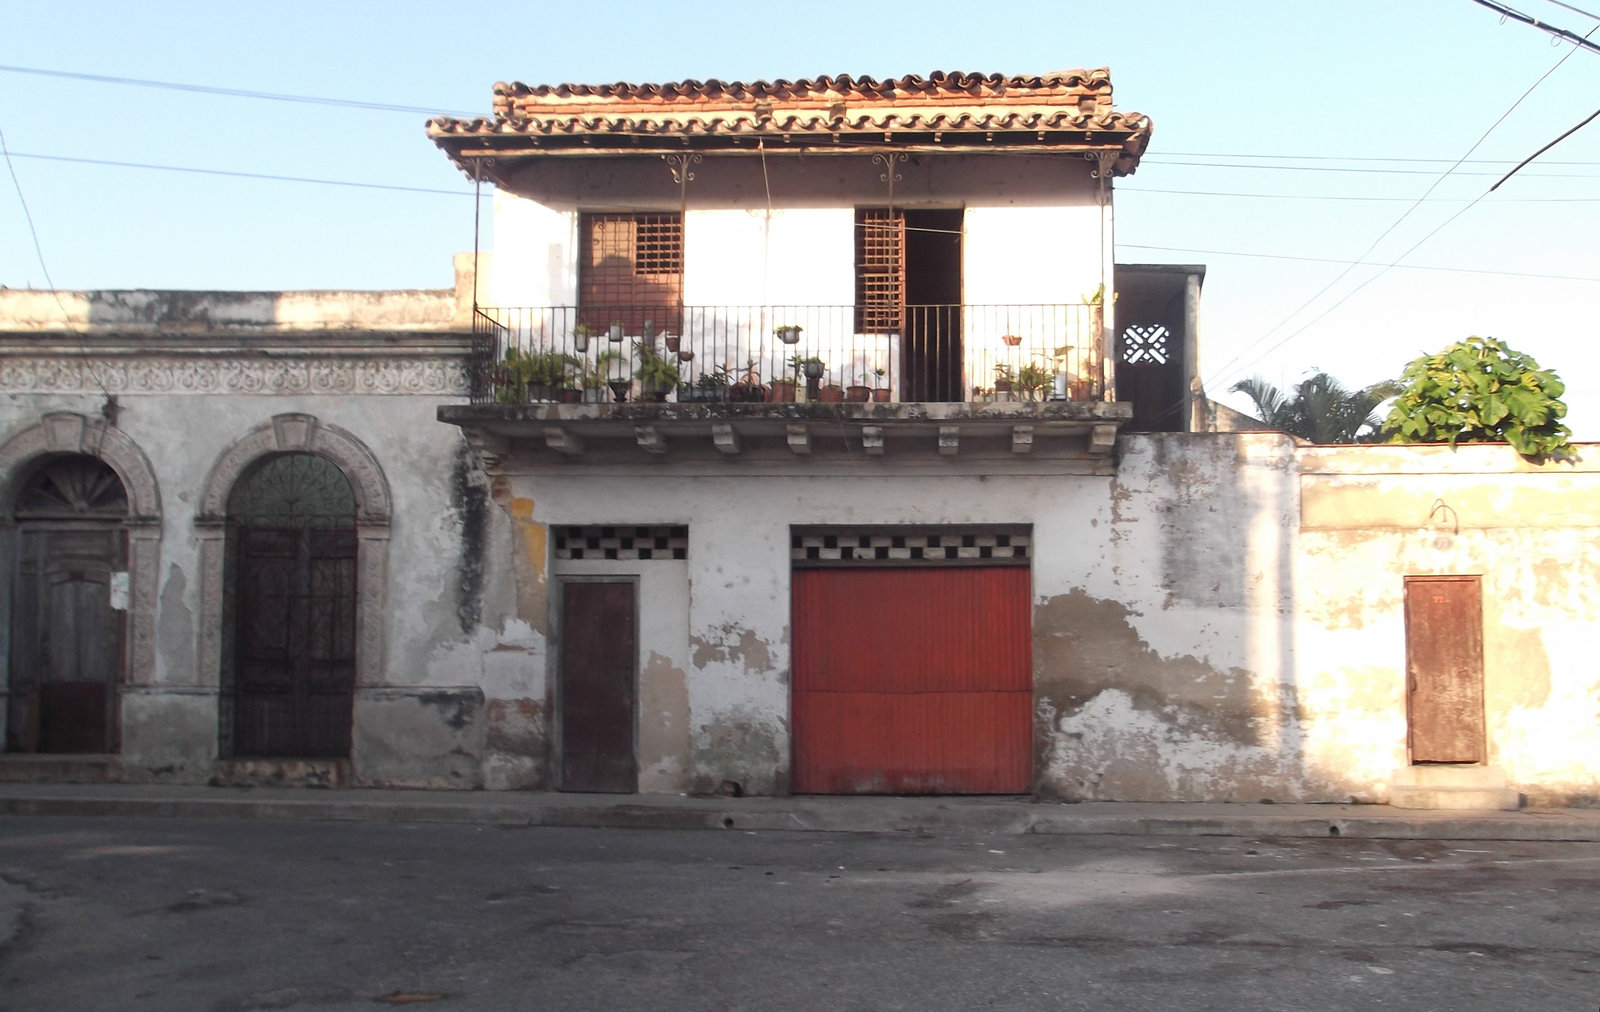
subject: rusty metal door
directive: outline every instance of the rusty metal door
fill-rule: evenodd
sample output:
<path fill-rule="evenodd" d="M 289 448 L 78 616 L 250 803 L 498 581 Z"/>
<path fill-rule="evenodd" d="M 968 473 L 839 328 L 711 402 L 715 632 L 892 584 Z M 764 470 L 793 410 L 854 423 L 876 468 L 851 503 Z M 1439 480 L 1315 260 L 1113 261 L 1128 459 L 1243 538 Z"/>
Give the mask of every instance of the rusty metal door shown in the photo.
<path fill-rule="evenodd" d="M 232 752 L 235 756 L 338 758 L 349 756 L 355 674 L 356 532 L 352 529 L 242 527 L 237 532 L 237 584 L 235 689 Z"/>
<path fill-rule="evenodd" d="M 112 608 L 111 575 L 124 567 L 125 543 L 121 528 L 111 529 L 43 522 L 23 525 L 18 532 L 18 568 L 13 601 L 11 695 L 8 750 L 53 753 L 106 753 L 115 751 L 115 713 L 123 665 L 124 613 Z"/>
<path fill-rule="evenodd" d="M 576 581 L 564 581 L 561 624 L 560 677 L 561 790 L 582 792 L 631 793 L 638 789 L 634 749 L 636 650 L 636 584 L 632 581 Z"/>
<path fill-rule="evenodd" d="M 1481 581 L 1474 576 L 1407 577 L 1405 581 L 1405 611 L 1407 650 L 1407 701 L 1410 755 L 1412 763 L 1479 763 L 1485 760 Z"/>
<path fill-rule="evenodd" d="M 928 568 L 796 569 L 793 573 L 792 789 L 797 793 L 893 794 L 1002 794 L 1027 792 L 1031 778 L 1031 668 L 1030 571 L 1025 567 Z"/>

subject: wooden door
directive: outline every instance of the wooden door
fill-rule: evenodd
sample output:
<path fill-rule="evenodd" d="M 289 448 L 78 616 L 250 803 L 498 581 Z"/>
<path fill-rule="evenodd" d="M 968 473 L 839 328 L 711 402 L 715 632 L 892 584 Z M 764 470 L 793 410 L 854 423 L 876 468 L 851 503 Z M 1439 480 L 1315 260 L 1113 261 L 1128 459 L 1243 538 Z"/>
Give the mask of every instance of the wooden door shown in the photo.
<path fill-rule="evenodd" d="M 1481 582 L 1475 576 L 1443 576 L 1435 577 L 1408 577 L 1405 582 L 1405 612 L 1407 647 L 1407 703 L 1411 763 L 1482 763 L 1485 759 Z"/>
<path fill-rule="evenodd" d="M 106 753 L 115 751 L 115 712 L 123 667 L 124 613 L 111 608 L 111 575 L 123 567 L 124 543 L 120 528 L 89 528 L 57 523 L 24 524 L 18 531 L 18 565 L 13 608 L 11 694 L 8 749 L 54 753 Z"/>
<path fill-rule="evenodd" d="M 1003 794 L 1027 792 L 1031 778 L 1032 688 L 1030 574 L 1026 567 L 934 568 L 796 569 L 793 574 L 793 789 L 796 793 L 893 794 Z"/>
<path fill-rule="evenodd" d="M 356 534 L 353 529 L 281 528 L 240 528 L 237 532 L 237 588 L 235 685 L 232 754 L 239 756 L 314 758 L 340 758 L 349 756 L 355 675 Z"/>
<path fill-rule="evenodd" d="M 631 793 L 638 789 L 635 756 L 636 584 L 630 581 L 570 581 L 563 584 L 560 661 L 561 790 L 582 792 Z"/>

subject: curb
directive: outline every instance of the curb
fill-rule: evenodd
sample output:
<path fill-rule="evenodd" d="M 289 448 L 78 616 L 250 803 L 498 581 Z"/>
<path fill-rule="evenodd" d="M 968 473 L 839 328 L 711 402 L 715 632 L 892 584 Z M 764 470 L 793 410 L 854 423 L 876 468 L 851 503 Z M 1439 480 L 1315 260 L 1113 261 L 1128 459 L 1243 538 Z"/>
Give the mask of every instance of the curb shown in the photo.
<path fill-rule="evenodd" d="M 1074 805 L 888 800 L 881 807 L 861 804 L 831 805 L 808 800 L 790 804 L 758 798 L 759 806 L 736 800 L 675 799 L 676 803 L 564 801 L 546 794 L 518 802 L 498 801 L 476 794 L 448 802 L 414 799 L 348 799 L 332 794 L 303 799 L 247 797 L 165 797 L 62 794 L 0 795 L 0 815 L 149 818 L 217 818 L 286 821 L 355 821 L 382 824 L 421 823 L 513 827 L 834 832 L 838 833 L 1279 837 L 1288 838 L 1413 839 L 1530 842 L 1600 842 L 1600 817 L 1582 817 L 1558 811 L 1508 813 L 1477 817 L 1445 813 L 1376 815 L 1379 806 L 1328 806 L 1327 816 L 1290 813 L 1188 814 L 1176 803 L 1170 815 L 1119 814 L 1114 803 L 1090 811 Z"/>

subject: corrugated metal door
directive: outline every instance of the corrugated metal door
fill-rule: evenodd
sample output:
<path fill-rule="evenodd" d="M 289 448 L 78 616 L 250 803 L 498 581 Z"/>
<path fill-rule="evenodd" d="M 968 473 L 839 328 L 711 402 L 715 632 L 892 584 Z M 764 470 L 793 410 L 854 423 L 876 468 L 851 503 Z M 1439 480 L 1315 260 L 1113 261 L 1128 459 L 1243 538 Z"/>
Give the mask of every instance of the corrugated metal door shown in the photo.
<path fill-rule="evenodd" d="M 1405 580 L 1405 613 L 1407 638 L 1408 714 L 1411 761 L 1415 763 L 1480 763 L 1485 759 L 1481 585 L 1477 576 L 1411 577 Z"/>
<path fill-rule="evenodd" d="M 797 569 L 793 573 L 793 790 L 797 793 L 957 793 L 998 794 L 1027 792 L 1031 778 L 1031 663 L 1030 574 L 1026 567 L 928 568 Z"/>
<path fill-rule="evenodd" d="M 636 587 L 633 581 L 572 581 L 563 583 L 560 668 L 561 790 L 586 792 L 631 793 L 638 789 L 634 750 L 636 642 Z"/>

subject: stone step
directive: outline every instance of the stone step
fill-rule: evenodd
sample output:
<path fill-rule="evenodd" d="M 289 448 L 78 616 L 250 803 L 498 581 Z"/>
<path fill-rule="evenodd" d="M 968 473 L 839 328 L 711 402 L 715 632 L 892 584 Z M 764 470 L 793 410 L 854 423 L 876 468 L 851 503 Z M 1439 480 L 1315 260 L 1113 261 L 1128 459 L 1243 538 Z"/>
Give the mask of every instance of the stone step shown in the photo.
<path fill-rule="evenodd" d="M 115 755 L 71 754 L 7 753 L 0 756 L 0 782 L 13 783 L 108 783 L 121 781 L 122 774 L 120 757 Z"/>
<path fill-rule="evenodd" d="M 1406 809 L 1452 811 L 1515 811 L 1521 807 L 1521 795 L 1517 791 L 1505 788 L 1487 788 L 1392 785 L 1389 790 L 1388 803 L 1390 807 Z"/>
<path fill-rule="evenodd" d="M 1497 766 L 1474 764 L 1418 764 L 1398 768 L 1390 779 L 1391 787 L 1421 787 L 1490 789 L 1502 789 L 1507 787 L 1507 779 L 1504 770 Z"/>
<path fill-rule="evenodd" d="M 213 773 L 210 783 L 214 786 L 249 787 L 324 787 L 333 788 L 349 786 L 353 781 L 350 761 L 346 759 L 301 759 L 243 758 L 217 760 L 213 765 Z"/>

